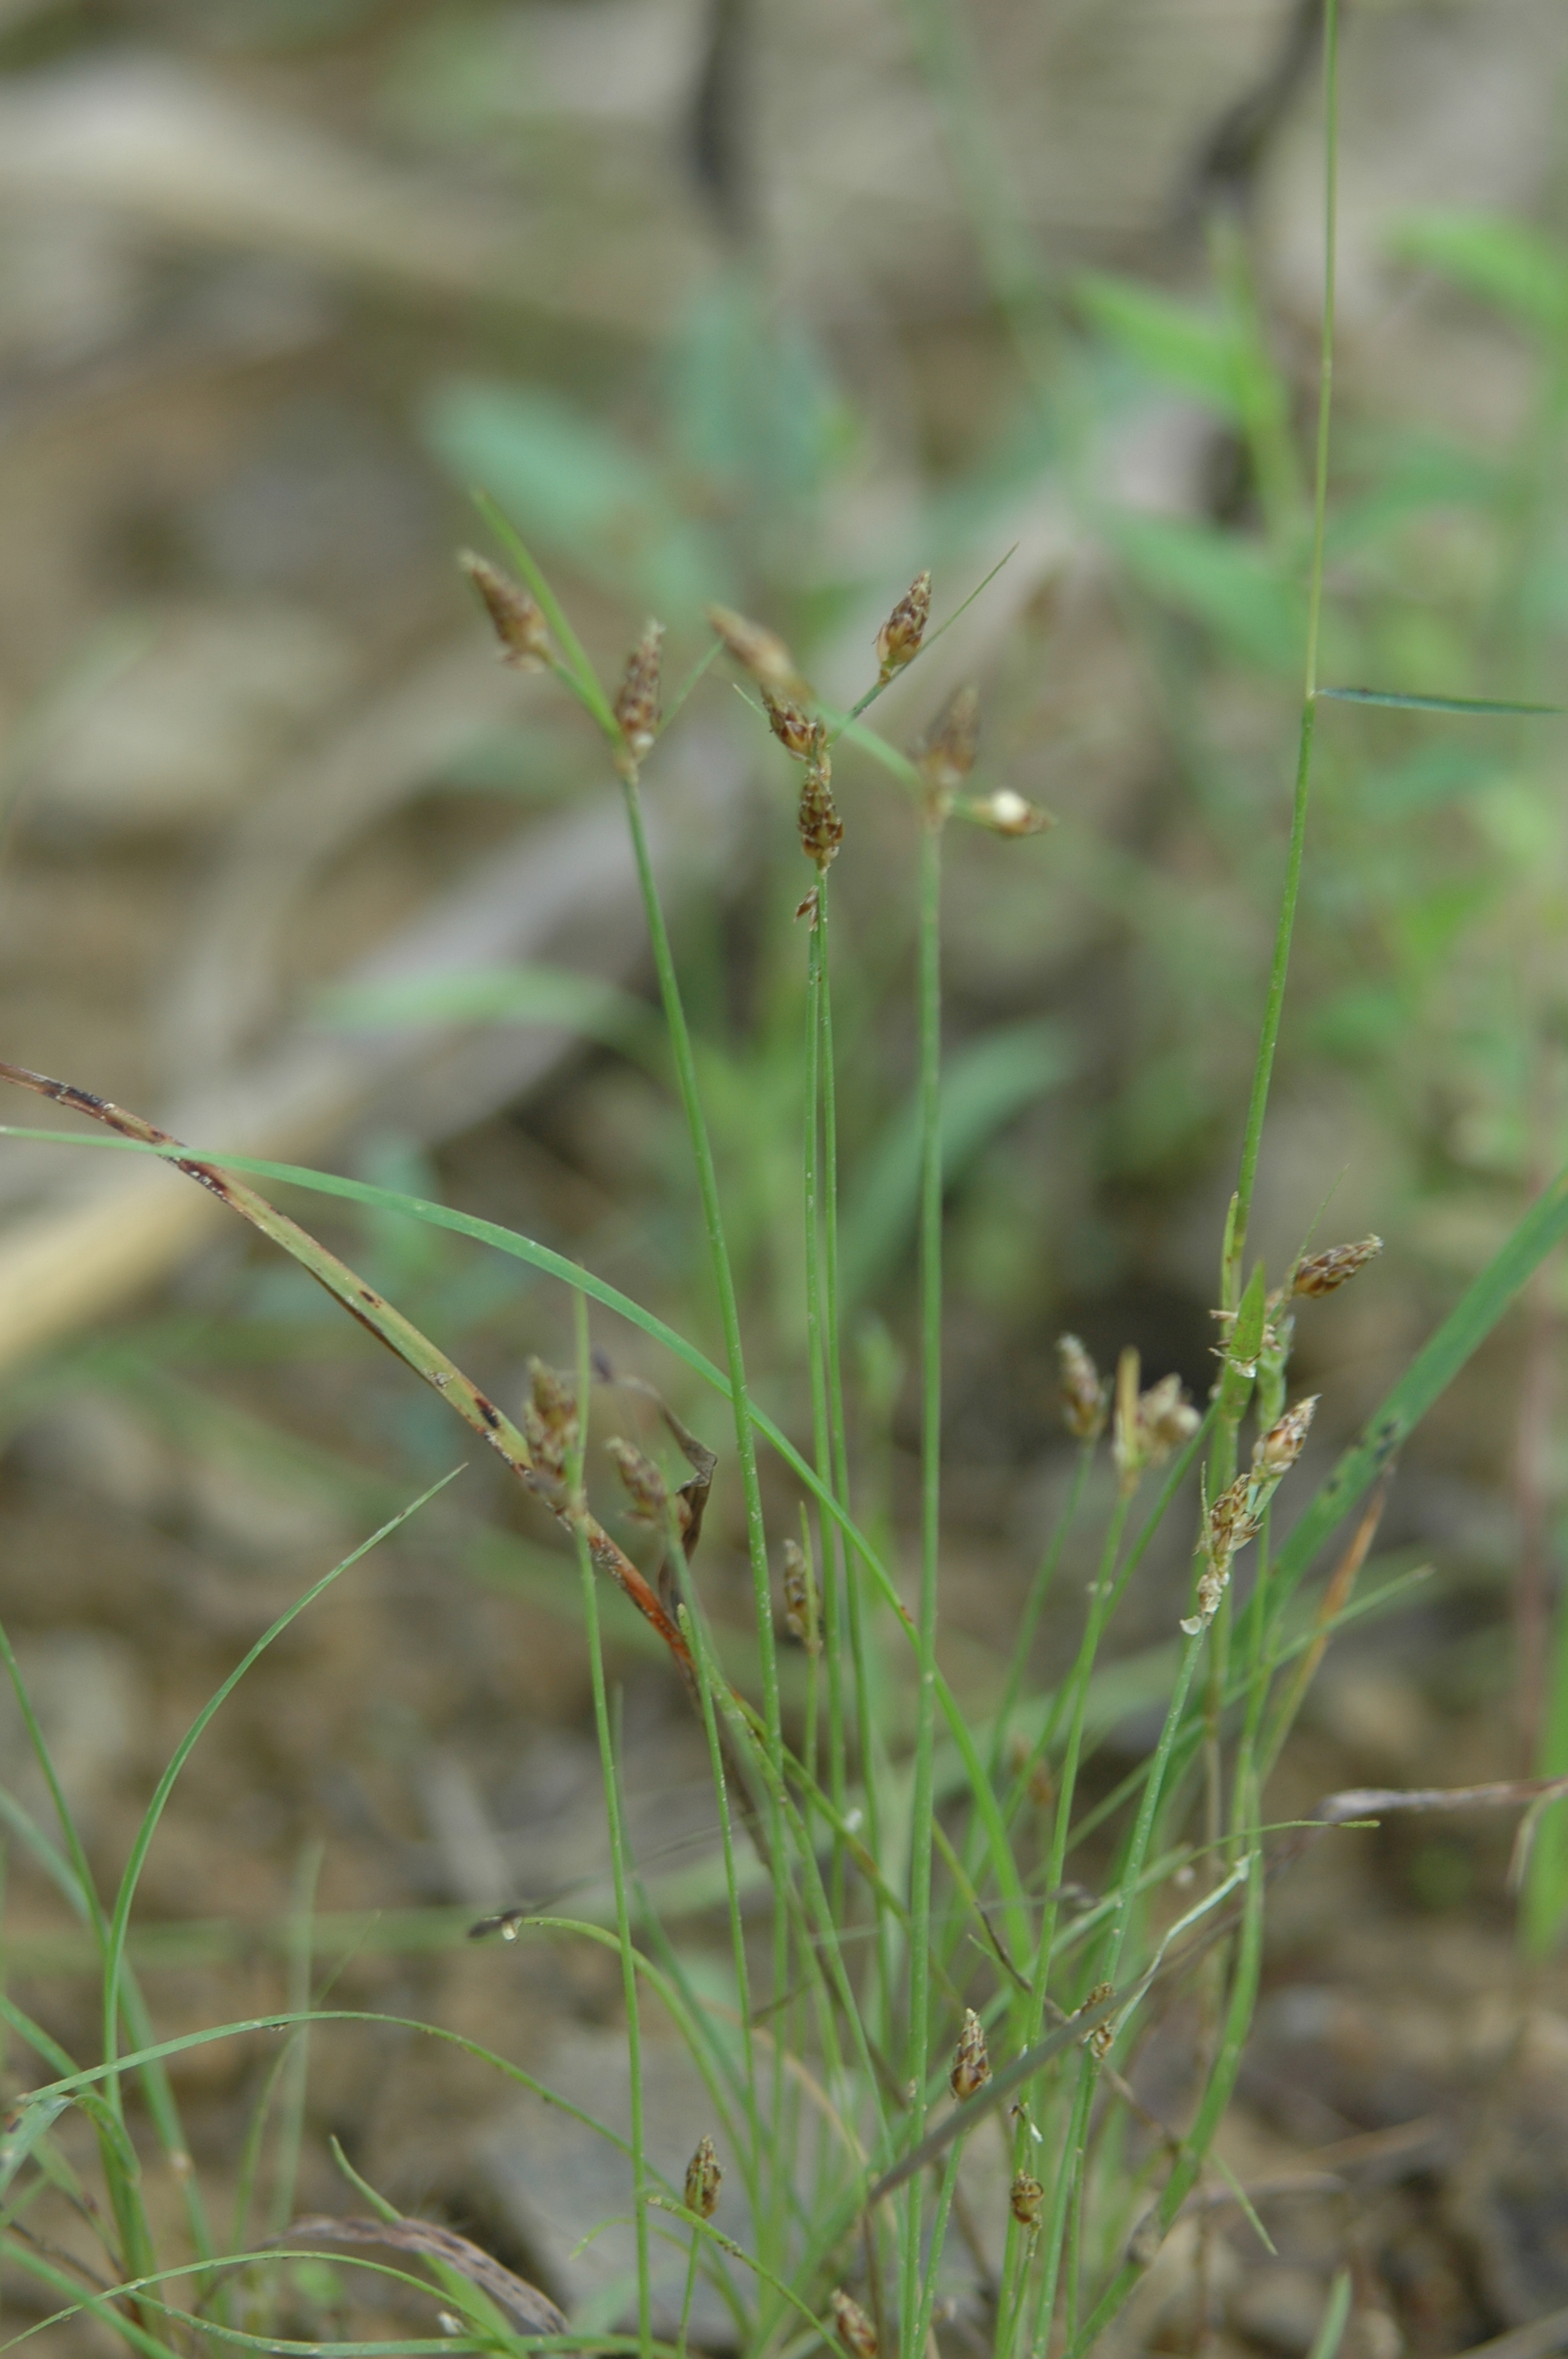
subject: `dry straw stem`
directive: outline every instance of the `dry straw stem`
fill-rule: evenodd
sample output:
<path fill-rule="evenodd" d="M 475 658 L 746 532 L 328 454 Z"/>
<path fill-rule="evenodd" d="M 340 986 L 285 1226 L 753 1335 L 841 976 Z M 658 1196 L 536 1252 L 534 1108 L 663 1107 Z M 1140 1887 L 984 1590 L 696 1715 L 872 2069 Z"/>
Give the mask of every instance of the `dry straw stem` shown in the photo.
<path fill-rule="evenodd" d="M 343 1307 L 438 1394 L 569 1530 L 582 1530 L 595 1568 L 614 1580 L 664 1640 L 690 1690 L 696 1674 L 686 1638 L 644 1578 L 594 1517 L 569 1497 L 562 1466 L 539 1463 L 527 1438 L 450 1359 L 358 1275 L 259 1194 L 208 1161 L 178 1151 L 168 1159 L 211 1194 L 290 1253 Z M 2 1061 L 0 1078 L 100 1122 L 121 1136 L 163 1149 L 178 1148 L 180 1143 L 145 1119 L 74 1086 Z M 556 1456 L 546 1430 L 561 1404 L 542 1408 L 536 1394 L 533 1406 L 538 1433 L 546 1435 L 548 1457 Z"/>

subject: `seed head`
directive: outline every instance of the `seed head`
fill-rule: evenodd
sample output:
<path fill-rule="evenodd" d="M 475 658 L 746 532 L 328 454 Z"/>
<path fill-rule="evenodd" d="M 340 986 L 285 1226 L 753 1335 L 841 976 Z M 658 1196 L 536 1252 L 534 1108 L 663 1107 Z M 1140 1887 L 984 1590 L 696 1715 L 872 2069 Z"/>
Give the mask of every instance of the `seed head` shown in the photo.
<path fill-rule="evenodd" d="M 929 617 L 931 599 L 931 577 L 928 571 L 921 572 L 894 607 L 877 635 L 876 648 L 880 665 L 880 684 L 886 684 L 899 669 L 906 666 L 919 650 Z"/>
<path fill-rule="evenodd" d="M 636 1446 L 620 1438 L 611 1438 L 604 1446 L 615 1462 L 631 1502 L 632 1517 L 638 1522 L 660 1527 L 665 1524 L 668 1495 L 667 1486 L 657 1466 Z"/>
<path fill-rule="evenodd" d="M 530 594 L 490 561 L 471 550 L 462 550 L 458 560 L 484 603 L 498 640 L 501 661 L 521 671 L 536 671 L 544 668 L 551 653 L 544 612 Z"/>
<path fill-rule="evenodd" d="M 946 797 L 957 791 L 972 770 L 978 751 L 979 733 L 978 691 L 971 686 L 959 687 L 936 719 L 917 753 L 918 763 L 934 794 Z"/>
<path fill-rule="evenodd" d="M 1063 1334 L 1057 1343 L 1064 1420 L 1070 1434 L 1087 1443 L 1096 1440 L 1105 1427 L 1109 1386 L 1101 1377 L 1084 1344 L 1075 1334 Z"/>
<path fill-rule="evenodd" d="M 871 2321 L 863 2309 L 842 2288 L 836 2288 L 831 2295 L 829 2305 L 839 2338 L 853 2359 L 877 2359 L 878 2345 L 876 2332 Z"/>
<path fill-rule="evenodd" d="M 834 802 L 831 790 L 831 766 L 824 734 L 819 727 L 814 750 L 803 780 L 798 816 L 798 828 L 803 852 L 816 863 L 820 875 L 836 858 L 844 835 L 844 827 Z"/>
<path fill-rule="evenodd" d="M 1048 1756 L 1043 1752 L 1037 1759 L 1027 1738 L 1019 1733 L 1013 1739 L 1010 1747 L 1010 1766 L 1015 1778 L 1025 1777 L 1028 1796 L 1037 1808 L 1045 1809 L 1054 1800 L 1056 1788 Z"/>
<path fill-rule="evenodd" d="M 529 1392 L 523 1409 L 522 1425 L 532 1454 L 541 1472 L 558 1480 L 564 1479 L 568 1462 L 575 1449 L 578 1432 L 578 1413 L 575 1387 L 568 1379 L 534 1357 L 528 1361 Z"/>
<path fill-rule="evenodd" d="M 804 1646 L 808 1655 L 815 1657 L 820 1650 L 820 1637 L 817 1627 L 816 1591 L 810 1562 L 800 1544 L 790 1538 L 784 1542 L 783 1585 L 785 1626 L 791 1635 Z"/>
<path fill-rule="evenodd" d="M 724 606 L 711 605 L 707 610 L 708 619 L 731 657 L 764 689 L 781 699 L 793 700 L 807 692 L 784 641 L 762 626 Z"/>
<path fill-rule="evenodd" d="M 1293 1294 L 1316 1298 L 1337 1289 L 1383 1250 L 1383 1241 L 1373 1234 L 1357 1242 L 1336 1246 L 1306 1257 L 1297 1264 L 1291 1287 Z"/>
<path fill-rule="evenodd" d="M 984 2027 L 973 2009 L 966 2009 L 949 2082 L 953 2095 L 960 2102 L 976 2094 L 992 2077 Z"/>
<path fill-rule="evenodd" d="M 804 708 L 788 697 L 776 697 L 764 686 L 762 690 L 762 698 L 773 734 L 792 756 L 804 760 L 812 756 L 824 734 L 822 727 Z"/>
<path fill-rule="evenodd" d="M 1032 2229 L 1038 2225 L 1042 2212 L 1044 2190 L 1041 2182 L 1024 2171 L 1019 2171 L 1011 2182 L 1010 2201 L 1012 2216 L 1022 2226 Z"/>
<path fill-rule="evenodd" d="M 959 806 L 961 815 L 1000 835 L 1023 837 L 1042 833 L 1056 824 L 1054 813 L 1033 804 L 1012 788 L 1004 787 L 985 797 L 974 798 Z"/>
<path fill-rule="evenodd" d="M 1195 1433 L 1202 1421 L 1199 1411 L 1186 1398 L 1179 1377 L 1171 1374 L 1141 1396 L 1139 1404 L 1139 1424 L 1145 1441 L 1145 1463 L 1159 1465 Z"/>
<path fill-rule="evenodd" d="M 640 763 L 654 745 L 660 716 L 661 651 L 665 626 L 651 617 L 629 658 L 614 705 L 614 716 L 633 764 Z"/>
<path fill-rule="evenodd" d="M 1253 1466 L 1271 1481 L 1277 1481 L 1299 1459 L 1319 1397 L 1312 1395 L 1298 1401 L 1254 1444 Z"/>
<path fill-rule="evenodd" d="M 687 2209 L 705 2220 L 710 2218 L 716 2209 L 722 2180 L 722 2175 L 711 2136 L 704 2136 L 699 2141 L 687 2169 L 684 2189 L 684 2199 Z"/>

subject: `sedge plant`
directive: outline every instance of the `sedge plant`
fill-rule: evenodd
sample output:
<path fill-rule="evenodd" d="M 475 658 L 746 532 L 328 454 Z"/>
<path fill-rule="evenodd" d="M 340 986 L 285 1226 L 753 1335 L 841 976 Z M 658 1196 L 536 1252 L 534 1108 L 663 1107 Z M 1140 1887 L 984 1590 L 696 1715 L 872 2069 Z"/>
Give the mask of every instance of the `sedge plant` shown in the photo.
<path fill-rule="evenodd" d="M 102 1962 L 99 2050 L 83 2061 L 3 1995 L 0 2017 L 37 2078 L 0 2136 L 0 2232 L 8 2266 L 138 2354 L 245 2348 L 350 2354 L 395 2347 L 340 2332 L 280 2340 L 281 2288 L 325 2240 L 353 2280 L 436 2293 L 447 2330 L 396 2350 L 687 2352 L 706 2286 L 745 2359 L 922 2359 L 957 2306 L 999 2359 L 1087 2359 L 1201 2187 L 1235 2085 L 1260 1980 L 1271 1847 L 1266 1785 L 1325 1645 L 1354 1613 L 1373 1509 L 1315 1592 L 1303 1590 L 1333 1537 L 1568 1228 L 1568 1173 L 1547 1186 L 1275 1546 L 1271 1504 L 1296 1471 L 1315 1404 L 1289 1394 L 1292 1302 L 1349 1283 L 1378 1241 L 1303 1252 L 1272 1274 L 1249 1256 L 1251 1211 L 1303 866 L 1316 728 L 1332 383 L 1336 12 L 1329 0 L 1325 299 L 1307 576 L 1304 692 L 1283 888 L 1234 1201 L 1217 1254 L 1219 1374 L 1205 1405 L 1126 1352 L 1105 1375 L 1074 1338 L 1062 1339 L 1063 1413 L 1079 1452 L 1061 1518 L 1041 1558 L 999 1692 L 977 1711 L 943 1670 L 943 867 L 948 830 L 976 824 L 1004 839 L 1042 832 L 1048 817 L 979 766 L 977 697 L 960 688 L 907 750 L 878 734 L 873 707 L 939 636 L 924 572 L 888 613 L 865 691 L 848 712 L 826 705 L 784 639 L 738 613 L 713 609 L 714 649 L 795 767 L 801 853 L 803 1326 L 809 1432 L 792 1436 L 755 1397 L 697 1056 L 647 841 L 642 781 L 685 697 L 664 690 L 660 625 L 644 628 L 616 686 L 605 687 L 534 556 L 493 503 L 483 511 L 512 569 L 465 558 L 506 662 L 551 673 L 596 726 L 622 795 L 704 1241 L 719 1358 L 611 1285 L 521 1233 L 389 1187 L 191 1147 L 76 1086 L 3 1065 L 0 1076 L 90 1118 L 105 1144 L 167 1159 L 291 1257 L 442 1399 L 559 1524 L 577 1561 L 611 1865 L 607 1922 L 510 1910 L 490 1927 L 511 1942 L 587 1938 L 615 1953 L 632 2093 L 628 2136 L 567 2105 L 621 2158 L 635 2277 L 617 2331 L 582 2328 L 464 2238 L 399 2214 L 344 2163 L 345 2215 L 289 2220 L 306 2111 L 307 2032 L 392 2020 L 312 1999 L 309 1897 L 318 1861 L 301 1864 L 288 2005 L 277 2015 L 161 2040 L 126 1952 L 136 1886 L 170 1793 L 213 1714 L 262 1649 L 421 1497 L 305 1594 L 225 1679 L 158 1780 L 115 1893 L 100 1893 L 8 1641 L 0 1641 L 59 1828 L 0 1796 L 5 1824 L 81 1918 Z M 915 856 L 914 1000 L 918 1054 L 918 1549 L 908 1582 L 867 1486 L 845 1331 L 834 990 L 845 962 L 832 871 L 854 822 L 840 811 L 833 761 L 843 744 L 870 752 L 904 791 Z M 252 1184 L 263 1180 L 453 1232 L 559 1283 L 576 1310 L 571 1366 L 533 1365 L 526 1400 L 510 1414 L 395 1305 Z M 618 1587 L 667 1658 L 698 1728 L 713 1786 L 715 1895 L 701 1971 L 631 1845 L 600 1607 L 605 1583 Z M 1162 1723 L 1145 1758 L 1089 1809 L 1082 1799 L 1119 1605 L 1171 1516 L 1195 1521 L 1189 1600 L 1161 1658 Z M 231 2238 L 209 2219 L 165 2067 L 184 2048 L 257 2031 L 291 2032 L 248 2145 Z M 711 1451 L 654 1395 L 676 1467 L 599 1427 L 593 1327 L 623 1322 L 724 1408 L 724 1447 Z M 641 2091 L 643 2030 L 656 2011 L 687 2044 L 704 2095 L 681 2178 L 650 2152 Z M 1110 1500 L 1076 1651 L 1041 1688 L 1033 1647 L 1053 1580 L 1108 1456 Z M 704 1596 L 714 1482 L 734 1483 L 754 1616 L 748 1665 L 719 1647 Z M 1128 2079 L 1161 1994 L 1191 1990 L 1198 2027 L 1181 2113 L 1154 2121 Z M 161 2252 L 144 2190 L 149 2136 L 185 2190 L 184 2245 Z M 46 2190 L 72 2201 L 95 2256 L 64 2256 L 28 2220 Z M 637 1562 L 590 1503 L 608 1451 L 645 1546 Z M 103 2201 L 70 2160 L 60 2125 L 71 2114 L 91 2130 Z M 1327 2359 L 1343 2333 L 1350 2293 L 1337 2279 L 1317 2343 Z M 540 2086 L 505 2057 L 487 2057 L 503 2082 Z M 780 1676 L 784 1647 L 800 1649 L 803 1680 Z"/>

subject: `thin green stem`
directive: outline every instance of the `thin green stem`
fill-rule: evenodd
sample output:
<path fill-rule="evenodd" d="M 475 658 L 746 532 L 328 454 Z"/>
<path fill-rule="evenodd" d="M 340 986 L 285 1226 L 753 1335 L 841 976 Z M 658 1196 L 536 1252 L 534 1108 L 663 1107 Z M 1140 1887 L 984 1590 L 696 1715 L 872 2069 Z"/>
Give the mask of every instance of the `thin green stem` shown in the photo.
<path fill-rule="evenodd" d="M 591 1375 L 586 1299 L 579 1294 L 576 1299 L 576 1428 L 566 1473 L 574 1510 L 572 1526 L 579 1567 L 611 1859 L 625 2018 L 630 2097 L 630 2143 L 633 2177 L 638 2301 L 638 2332 L 641 2359 L 651 2359 L 654 2345 L 639 1990 L 628 1898 L 627 1855 L 598 1607 L 597 1585 L 584 1521 L 583 1470 L 586 1459 Z"/>
<path fill-rule="evenodd" d="M 925 2135 L 926 2064 L 931 2039 L 931 1927 L 936 1641 L 940 1545 L 941 1353 L 942 1339 L 941 919 L 942 832 L 939 815 L 932 813 L 921 835 L 918 938 L 919 1096 L 921 1113 L 920 1286 L 922 1362 L 921 1578 L 917 1647 L 917 1688 L 910 1842 L 909 2018 L 905 2072 L 913 2093 L 907 2130 L 912 2147 Z M 912 2340 L 919 2312 L 921 2181 L 911 2180 L 904 2233 L 902 2327 L 905 2359 L 917 2359 L 918 2347 Z"/>
<path fill-rule="evenodd" d="M 1236 1201 L 1229 1227 L 1222 1299 L 1227 1309 L 1237 1306 L 1271 1076 L 1281 1016 L 1304 851 L 1316 710 L 1324 577 L 1332 398 L 1337 245 L 1337 73 L 1338 0 L 1325 0 L 1324 42 L 1324 77 L 1325 117 L 1325 283 L 1321 326 L 1312 549 L 1309 580 L 1303 707 L 1290 840 L 1269 985 L 1246 1124 Z"/>

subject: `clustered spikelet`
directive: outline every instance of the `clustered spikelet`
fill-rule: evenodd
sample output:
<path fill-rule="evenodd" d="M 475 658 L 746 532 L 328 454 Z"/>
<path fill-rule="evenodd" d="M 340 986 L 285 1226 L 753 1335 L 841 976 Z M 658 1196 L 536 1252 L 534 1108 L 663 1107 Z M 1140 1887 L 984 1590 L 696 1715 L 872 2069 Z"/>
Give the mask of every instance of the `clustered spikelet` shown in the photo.
<path fill-rule="evenodd" d="M 708 620 L 731 657 L 765 690 L 781 700 L 793 701 L 807 691 L 786 645 L 778 636 L 732 610 L 717 604 L 707 608 Z"/>
<path fill-rule="evenodd" d="M 1106 1423 L 1109 1386 L 1100 1376 L 1093 1360 L 1077 1335 L 1063 1334 L 1057 1342 L 1064 1421 L 1069 1433 L 1086 1443 L 1098 1440 Z"/>
<path fill-rule="evenodd" d="M 875 2328 L 864 2310 L 843 2288 L 836 2288 L 830 2296 L 830 2307 L 838 2334 L 852 2359 L 876 2359 L 878 2346 Z"/>
<path fill-rule="evenodd" d="M 1303 1258 L 1296 1266 L 1290 1288 L 1294 1295 L 1314 1298 L 1325 1295 L 1344 1285 L 1383 1249 L 1383 1241 L 1373 1234 L 1357 1242 L 1334 1247 Z"/>
<path fill-rule="evenodd" d="M 522 1425 L 534 1462 L 542 1473 L 562 1481 L 578 1438 L 578 1413 L 575 1387 L 570 1380 L 535 1357 L 527 1363 L 529 1387 L 522 1416 Z"/>
<path fill-rule="evenodd" d="M 501 570 L 473 551 L 460 551 L 459 561 L 484 604 L 496 635 L 501 661 L 521 671 L 537 671 L 545 667 L 551 653 L 545 614 L 535 600 Z"/>
<path fill-rule="evenodd" d="M 1039 1809 L 1048 1808 L 1054 1799 L 1056 1788 L 1048 1756 L 1043 1751 L 1037 1756 L 1028 1739 L 1019 1733 L 1011 1741 L 1009 1756 L 1011 1767 L 1015 1779 L 1023 1778 L 1028 1798 Z"/>
<path fill-rule="evenodd" d="M 991 2071 L 984 2026 L 974 2009 L 966 2009 L 949 2082 L 953 2095 L 961 2102 L 974 2095 L 990 2081 Z"/>
<path fill-rule="evenodd" d="M 654 744 L 660 717 L 661 661 L 665 625 L 651 617 L 628 659 L 614 705 L 614 716 L 632 764 L 640 764 Z"/>
<path fill-rule="evenodd" d="M 1158 1467 L 1194 1436 L 1202 1421 L 1198 1410 L 1187 1400 L 1180 1378 L 1173 1373 L 1141 1394 L 1138 1389 L 1140 1366 L 1137 1352 L 1128 1351 L 1121 1353 L 1117 1377 L 1113 1454 L 1124 1488 L 1131 1489 L 1146 1468 Z"/>
<path fill-rule="evenodd" d="M 762 700 L 773 734 L 792 756 L 798 759 L 806 759 L 815 752 L 822 728 L 802 706 L 790 698 L 773 696 L 765 686 L 762 690 Z"/>
<path fill-rule="evenodd" d="M 1014 2177 L 1010 2192 L 1010 2203 L 1012 2216 L 1020 2225 L 1032 2230 L 1038 2226 L 1042 2213 L 1044 2190 L 1041 2181 L 1021 2169 Z"/>
<path fill-rule="evenodd" d="M 844 836 L 844 827 L 834 802 L 831 790 L 831 763 L 822 725 L 817 723 L 813 749 L 803 781 L 798 814 L 798 827 L 802 849 L 822 874 L 836 857 Z"/>
<path fill-rule="evenodd" d="M 687 2209 L 705 2220 L 711 2218 L 716 2209 L 722 2182 L 722 2175 L 711 2136 L 705 2135 L 699 2141 L 687 2169 L 684 2186 L 684 2200 Z"/>
<path fill-rule="evenodd" d="M 879 684 L 884 685 L 912 660 L 920 648 L 929 617 L 931 602 L 931 576 L 928 570 L 918 574 L 877 634 L 876 649 L 881 669 Z"/>
<path fill-rule="evenodd" d="M 814 1658 L 820 1650 L 820 1636 L 817 1625 L 816 1589 L 809 1560 L 798 1542 L 789 1538 L 784 1542 L 782 1582 L 786 1629 Z"/>
<path fill-rule="evenodd" d="M 606 1441 L 606 1451 L 615 1462 L 630 1501 L 632 1519 L 647 1525 L 662 1527 L 665 1522 L 668 1497 L 667 1484 L 656 1465 L 635 1445 L 617 1437 Z"/>
<path fill-rule="evenodd" d="M 1084 2045 L 1098 2061 L 1103 2061 L 1109 2053 L 1116 2038 L 1116 2026 L 1113 2019 L 1108 2019 L 1086 2035 Z M 1087 2013 L 1113 1995 L 1113 1984 L 1102 1981 L 1091 1988 L 1076 2012 L 1080 2014 Z"/>
<path fill-rule="evenodd" d="M 918 764 L 934 795 L 942 800 L 954 795 L 972 771 L 979 747 L 979 694 L 971 685 L 957 689 L 933 724 L 917 752 Z"/>
<path fill-rule="evenodd" d="M 1254 1445 L 1252 1469 L 1242 1473 L 1206 1508 L 1202 1543 L 1205 1565 L 1197 1584 L 1195 1614 L 1183 1619 L 1179 1627 L 1189 1636 L 1198 1636 L 1213 1619 L 1228 1585 L 1235 1556 L 1257 1535 L 1265 1510 L 1281 1478 L 1299 1459 L 1317 1403 L 1316 1396 L 1303 1397 L 1280 1418 Z"/>

